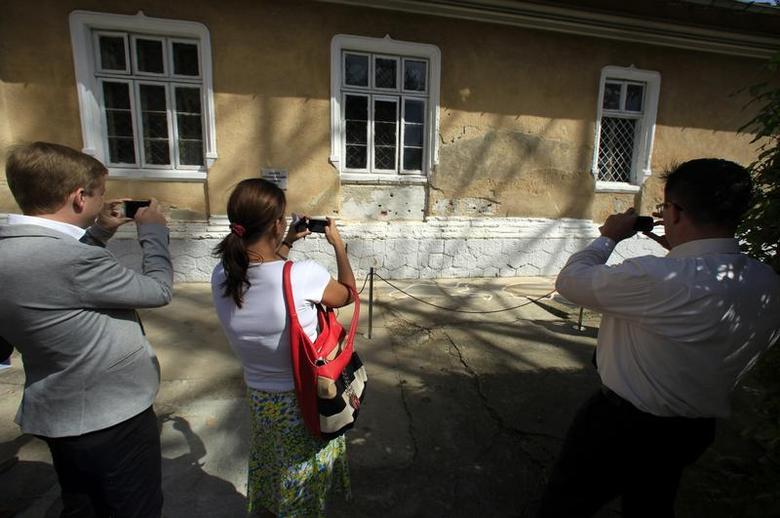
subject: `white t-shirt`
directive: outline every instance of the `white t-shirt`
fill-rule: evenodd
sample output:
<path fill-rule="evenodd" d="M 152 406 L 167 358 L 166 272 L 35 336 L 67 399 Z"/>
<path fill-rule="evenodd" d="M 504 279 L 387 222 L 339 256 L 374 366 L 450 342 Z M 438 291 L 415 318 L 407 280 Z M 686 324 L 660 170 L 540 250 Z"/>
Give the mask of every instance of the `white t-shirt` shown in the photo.
<path fill-rule="evenodd" d="M 282 283 L 284 260 L 265 263 L 251 263 L 246 276 L 251 284 L 244 295 L 242 309 L 237 307 L 232 298 L 223 296 L 224 291 L 221 286 L 225 279 L 225 273 L 221 263 L 216 266 L 212 275 L 212 296 L 219 320 L 231 346 L 243 365 L 245 382 L 249 387 L 269 392 L 294 391 L 287 313 Z M 324 291 L 331 278 L 329 272 L 317 262 L 310 260 L 293 263 L 291 281 L 296 309 L 302 328 L 312 341 L 318 336 L 316 304 L 321 301 Z"/>

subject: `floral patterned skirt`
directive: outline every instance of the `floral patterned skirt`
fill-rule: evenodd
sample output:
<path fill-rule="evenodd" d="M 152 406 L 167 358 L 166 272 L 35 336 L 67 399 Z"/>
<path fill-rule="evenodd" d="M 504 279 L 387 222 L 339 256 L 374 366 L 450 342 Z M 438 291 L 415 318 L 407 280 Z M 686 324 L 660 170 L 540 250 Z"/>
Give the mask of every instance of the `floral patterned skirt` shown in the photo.
<path fill-rule="evenodd" d="M 247 393 L 251 414 L 251 433 L 248 472 L 247 496 L 250 516 L 264 508 L 280 517 L 324 517 L 326 500 L 331 489 L 342 492 L 346 498 L 350 498 L 350 485 L 345 436 L 329 441 L 315 439 L 306 429 L 299 410 L 294 392 L 271 393 L 248 388 Z"/>

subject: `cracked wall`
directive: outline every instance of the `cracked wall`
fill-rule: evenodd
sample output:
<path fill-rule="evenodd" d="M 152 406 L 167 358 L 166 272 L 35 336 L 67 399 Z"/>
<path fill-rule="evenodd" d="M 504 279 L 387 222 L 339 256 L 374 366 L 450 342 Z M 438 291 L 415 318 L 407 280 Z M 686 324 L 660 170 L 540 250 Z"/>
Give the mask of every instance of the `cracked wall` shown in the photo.
<path fill-rule="evenodd" d="M 99 3 L 101 12 L 135 15 L 141 6 L 147 16 L 205 23 L 211 34 L 218 158 L 210 169 L 205 183 L 110 180 L 108 197 L 157 197 L 175 221 L 205 221 L 224 212 L 229 192 L 240 179 L 259 176 L 265 166 L 289 171 L 288 210 L 356 221 L 420 221 L 427 217 L 568 218 L 603 220 L 608 214 L 636 205 L 646 214 L 663 197 L 658 173 L 672 163 L 703 156 L 716 156 L 749 164 L 756 156 L 750 135 L 736 132 L 750 117 L 746 87 L 761 81 L 761 60 L 548 32 L 509 26 L 328 3 L 293 0 L 286 2 L 237 0 L 224 7 L 202 2 L 152 0 L 139 4 L 108 0 Z M 386 186 L 378 182 L 358 186 L 341 183 L 338 172 L 330 163 L 330 41 L 335 34 L 349 34 L 437 45 L 441 52 L 439 161 L 425 186 Z M 3 58 L 0 63 L 0 145 L 45 139 L 81 149 L 80 119 L 67 15 L 74 9 L 98 8 L 75 0 L 8 2 L 0 18 Z M 638 193 L 596 193 L 590 172 L 600 71 L 606 64 L 660 71 L 662 79 L 652 162 L 653 174 Z M 5 184 L 0 180 L 0 213 L 18 210 Z"/>

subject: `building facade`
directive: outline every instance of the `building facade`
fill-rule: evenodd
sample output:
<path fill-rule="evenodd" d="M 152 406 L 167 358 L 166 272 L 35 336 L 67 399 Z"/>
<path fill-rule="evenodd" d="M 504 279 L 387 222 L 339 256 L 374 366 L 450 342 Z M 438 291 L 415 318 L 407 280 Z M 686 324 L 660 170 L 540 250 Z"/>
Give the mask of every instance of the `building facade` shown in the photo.
<path fill-rule="evenodd" d="M 5 2 L 0 23 L 0 146 L 39 140 L 63 143 L 97 157 L 109 167 L 108 197 L 158 198 L 169 213 L 177 281 L 205 281 L 215 263 L 210 250 L 228 230 L 225 208 L 230 189 L 241 179 L 277 173 L 287 180 L 288 211 L 337 218 L 359 278 L 371 267 L 389 278 L 555 275 L 571 253 L 597 234 L 597 226 L 607 215 L 634 206 L 647 215 L 662 198 L 662 171 L 671 165 L 694 157 L 715 156 L 749 164 L 756 156 L 752 135 L 737 132 L 751 117 L 747 87 L 762 80 L 765 60 L 780 48 L 780 19 L 775 10 L 728 1 L 706 2 L 639 1 L 537 2 L 485 0 L 471 2 L 243 0 L 221 2 L 28 0 Z M 133 228 L 123 228 L 110 246 L 129 265 L 140 258 Z M 297 244 L 293 254 L 331 261 L 324 239 L 313 237 Z M 639 236 L 620 245 L 621 256 L 662 252 L 651 240 Z M 18 212 L 4 178 L 0 179 L 0 214 Z"/>

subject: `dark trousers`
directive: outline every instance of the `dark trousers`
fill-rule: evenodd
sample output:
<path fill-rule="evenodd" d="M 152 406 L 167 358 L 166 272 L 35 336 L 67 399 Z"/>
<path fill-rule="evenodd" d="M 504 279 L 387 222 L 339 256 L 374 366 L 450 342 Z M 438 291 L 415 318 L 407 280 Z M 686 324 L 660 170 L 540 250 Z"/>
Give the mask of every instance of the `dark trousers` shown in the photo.
<path fill-rule="evenodd" d="M 591 516 L 612 499 L 621 496 L 623 516 L 627 518 L 644 517 L 661 518 L 674 516 L 674 502 L 683 468 L 697 460 L 715 438 L 715 418 L 697 419 L 677 417 L 659 417 L 641 411 L 605 387 L 591 397 L 578 412 L 568 431 L 561 453 L 554 467 L 544 494 L 539 514 L 541 518 Z"/>
<path fill-rule="evenodd" d="M 60 518 L 157 518 L 161 516 L 163 499 L 161 485 L 161 448 L 156 416 L 151 407 L 140 414 L 112 427 L 79 436 L 58 438 L 43 438 L 49 446 L 62 491 L 63 510 Z"/>

